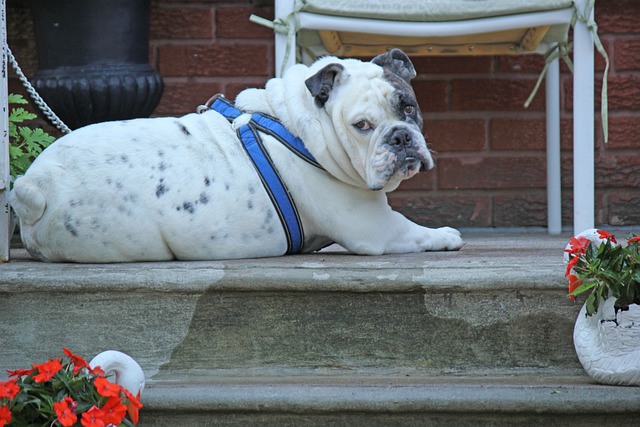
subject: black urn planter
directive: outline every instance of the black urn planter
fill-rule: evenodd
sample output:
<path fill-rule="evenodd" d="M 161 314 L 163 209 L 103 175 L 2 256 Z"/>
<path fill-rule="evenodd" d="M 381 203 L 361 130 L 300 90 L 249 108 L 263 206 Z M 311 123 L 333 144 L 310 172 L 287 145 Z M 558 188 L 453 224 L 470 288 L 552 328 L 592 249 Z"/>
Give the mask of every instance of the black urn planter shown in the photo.
<path fill-rule="evenodd" d="M 38 53 L 39 69 L 32 80 L 38 92 L 60 118 L 72 129 L 92 123 L 149 116 L 160 101 L 163 89 L 162 77 L 149 65 L 149 36 L 150 0 L 30 0 Z"/>

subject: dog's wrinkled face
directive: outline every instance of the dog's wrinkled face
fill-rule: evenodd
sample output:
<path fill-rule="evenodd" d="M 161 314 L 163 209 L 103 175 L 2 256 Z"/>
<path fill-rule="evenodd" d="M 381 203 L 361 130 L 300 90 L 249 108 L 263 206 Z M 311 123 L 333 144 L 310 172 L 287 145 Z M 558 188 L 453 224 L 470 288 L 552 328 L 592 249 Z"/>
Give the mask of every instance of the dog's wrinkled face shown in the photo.
<path fill-rule="evenodd" d="M 354 167 L 370 190 L 392 191 L 404 180 L 410 178 L 420 171 L 433 168 L 433 161 L 422 133 L 423 119 L 413 91 L 409 82 L 415 75 L 415 71 L 409 59 L 402 51 L 395 49 L 373 59 L 371 63 L 348 62 L 346 67 L 341 63 L 330 63 L 305 82 L 314 98 L 317 106 L 326 110 L 330 117 L 336 132 Z"/>

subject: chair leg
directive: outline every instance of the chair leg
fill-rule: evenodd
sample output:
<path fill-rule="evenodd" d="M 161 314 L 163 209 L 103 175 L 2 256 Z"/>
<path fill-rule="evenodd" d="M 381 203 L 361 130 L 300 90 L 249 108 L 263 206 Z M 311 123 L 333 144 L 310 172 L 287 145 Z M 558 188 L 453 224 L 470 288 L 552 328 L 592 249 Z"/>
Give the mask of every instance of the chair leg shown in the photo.
<path fill-rule="evenodd" d="M 595 210 L 594 147 L 594 43 L 592 33 L 583 22 L 578 21 L 575 25 L 574 32 L 574 60 L 573 109 L 573 137 L 574 169 L 573 173 L 574 185 L 574 234 L 594 227 L 595 220 L 594 215 Z M 585 0 L 578 0 L 578 10 L 584 10 Z"/>
<path fill-rule="evenodd" d="M 9 68 L 5 46 L 6 46 L 6 13 L 5 0 L 0 1 L 0 60 L 3 72 L 0 76 L 0 129 L 4 129 L 0 136 L 0 263 L 4 262 L 9 260 L 10 243 L 12 231 L 10 217 L 11 215 L 7 198 L 10 185 L 9 176 L 9 136 L 5 129 L 8 129 L 8 89 L 7 74 L 6 72 Z"/>
<path fill-rule="evenodd" d="M 292 39 L 288 41 L 288 35 L 286 34 L 275 33 L 275 63 L 274 65 L 276 77 L 281 77 L 282 71 L 287 69 L 296 63 L 296 47 L 295 32 Z M 275 18 L 277 19 L 282 18 L 283 19 L 293 12 L 294 0 L 276 0 L 275 5 Z M 289 55 L 285 65 L 284 61 L 287 53 L 287 46 L 289 42 Z"/>
<path fill-rule="evenodd" d="M 546 76 L 546 128 L 547 150 L 547 195 L 548 217 L 548 232 L 551 234 L 559 234 L 562 228 L 561 195 L 561 159 L 560 136 L 560 83 L 559 60 L 555 59 L 549 66 Z"/>

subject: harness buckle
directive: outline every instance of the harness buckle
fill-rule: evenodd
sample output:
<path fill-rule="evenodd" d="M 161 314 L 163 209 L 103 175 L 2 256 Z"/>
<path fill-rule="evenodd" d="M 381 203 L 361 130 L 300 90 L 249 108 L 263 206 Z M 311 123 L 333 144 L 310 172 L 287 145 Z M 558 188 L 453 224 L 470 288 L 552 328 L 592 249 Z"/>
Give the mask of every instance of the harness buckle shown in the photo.
<path fill-rule="evenodd" d="M 204 112 L 209 110 L 214 103 L 214 102 L 220 98 L 225 98 L 224 94 L 222 93 L 218 93 L 209 98 L 209 99 L 205 104 L 199 105 L 196 109 L 196 113 L 201 114 Z"/>

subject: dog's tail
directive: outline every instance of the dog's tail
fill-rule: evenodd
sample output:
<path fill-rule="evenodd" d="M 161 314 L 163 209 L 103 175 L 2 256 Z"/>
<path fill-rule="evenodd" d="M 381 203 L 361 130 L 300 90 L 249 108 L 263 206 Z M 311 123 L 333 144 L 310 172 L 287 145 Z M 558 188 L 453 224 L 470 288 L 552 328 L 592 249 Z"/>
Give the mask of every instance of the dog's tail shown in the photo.
<path fill-rule="evenodd" d="M 22 224 L 32 224 L 41 218 L 44 213 L 47 204 L 45 196 L 41 188 L 38 186 L 28 177 L 22 176 L 15 181 L 13 190 L 9 194 L 9 203 L 19 217 Z"/>

